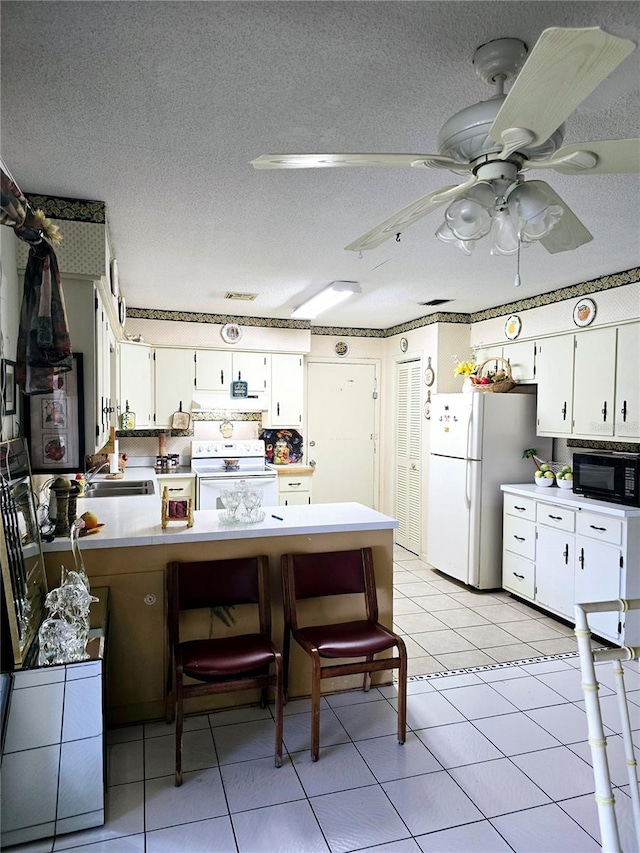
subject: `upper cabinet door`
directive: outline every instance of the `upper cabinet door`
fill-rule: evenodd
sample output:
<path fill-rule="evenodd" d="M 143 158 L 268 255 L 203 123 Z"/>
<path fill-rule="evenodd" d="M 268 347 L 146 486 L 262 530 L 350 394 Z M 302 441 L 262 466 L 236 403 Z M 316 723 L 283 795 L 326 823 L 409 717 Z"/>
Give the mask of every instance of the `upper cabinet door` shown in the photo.
<path fill-rule="evenodd" d="M 153 425 L 153 371 L 152 348 L 147 345 L 138 343 L 120 342 L 119 374 L 119 406 L 122 413 L 128 403 L 131 412 L 135 414 L 135 428 L 144 428 Z"/>
<path fill-rule="evenodd" d="M 616 329 L 612 327 L 579 332 L 575 336 L 573 431 L 574 435 L 605 436 L 613 436 L 614 428 L 614 399 L 616 356 Z"/>
<path fill-rule="evenodd" d="M 245 352 L 233 352 L 232 361 L 233 380 L 242 380 L 248 382 L 248 389 L 250 393 L 264 393 L 268 390 L 271 361 L 271 356 L 265 353 Z"/>
<path fill-rule="evenodd" d="M 536 345 L 534 340 L 522 341 L 503 345 L 502 356 L 509 362 L 514 380 L 523 383 L 535 381 L 535 355 Z M 499 367 L 504 366 L 499 363 Z"/>
<path fill-rule="evenodd" d="M 638 376 L 638 366 L 640 362 L 640 323 L 635 323 L 618 327 L 616 382 L 614 432 L 615 436 L 627 440 L 640 441 L 640 382 Z"/>
<path fill-rule="evenodd" d="M 537 433 L 541 435 L 563 435 L 572 433 L 574 335 L 565 335 L 546 339 L 537 343 L 536 376 L 538 385 L 537 402 Z"/>
<path fill-rule="evenodd" d="M 224 391 L 229 392 L 233 378 L 232 363 L 232 353 L 221 350 L 196 350 L 196 357 L 195 386 L 197 390 L 216 391 Z"/>
<path fill-rule="evenodd" d="M 154 381 L 155 403 L 155 427 L 168 427 L 171 423 L 171 417 L 182 406 L 182 410 L 187 412 L 191 410 L 195 373 L 194 351 L 190 349 L 168 348 L 157 348 L 154 353 L 155 363 Z"/>

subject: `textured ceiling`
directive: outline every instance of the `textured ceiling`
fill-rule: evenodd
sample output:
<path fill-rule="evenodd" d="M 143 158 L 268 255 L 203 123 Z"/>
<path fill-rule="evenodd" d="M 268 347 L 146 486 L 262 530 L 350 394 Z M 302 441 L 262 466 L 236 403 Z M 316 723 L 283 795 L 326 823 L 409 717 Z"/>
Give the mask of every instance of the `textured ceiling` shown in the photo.
<path fill-rule="evenodd" d="M 265 152 L 351 151 L 437 153 L 437 131 L 452 113 L 493 93 L 472 68 L 474 48 L 500 36 L 518 37 L 532 47 L 544 28 L 599 26 L 613 34 L 640 40 L 640 5 L 634 2 L 398 2 L 81 2 L 1 2 L 2 49 L 1 151 L 9 168 L 25 192 L 104 200 L 122 285 L 128 306 L 288 319 L 294 306 L 336 278 L 361 282 L 362 294 L 318 319 L 323 325 L 386 328 L 433 312 L 418 303 L 437 298 L 454 300 L 443 309 L 467 313 L 640 265 L 640 181 L 630 176 L 565 176 L 545 169 L 534 176 L 549 182 L 593 234 L 595 240 L 575 251 L 551 255 L 535 244 L 521 253 L 522 288 L 514 289 L 515 257 L 492 257 L 482 242 L 470 258 L 434 238 L 442 214 L 437 210 L 406 230 L 400 243 L 390 241 L 360 257 L 343 247 L 399 209 L 440 186 L 464 181 L 448 171 L 388 169 L 254 170 L 248 161 Z M 640 136 L 640 49 L 636 51 L 585 100 L 567 122 L 565 143 Z M 254 302 L 225 302 L 226 291 L 258 293 Z"/>

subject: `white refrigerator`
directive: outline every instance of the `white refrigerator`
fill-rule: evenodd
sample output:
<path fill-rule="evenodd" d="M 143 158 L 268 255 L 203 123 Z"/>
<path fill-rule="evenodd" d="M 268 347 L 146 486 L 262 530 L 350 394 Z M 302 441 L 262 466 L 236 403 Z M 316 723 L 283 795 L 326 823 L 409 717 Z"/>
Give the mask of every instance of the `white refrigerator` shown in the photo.
<path fill-rule="evenodd" d="M 522 458 L 523 449 L 536 448 L 541 458 L 551 458 L 551 439 L 536 437 L 536 395 L 527 393 L 486 393 L 475 391 L 467 393 L 434 395 L 432 402 L 429 471 L 427 560 L 434 568 L 477 589 L 496 589 L 502 587 L 502 501 L 501 484 L 532 482 L 534 470 L 531 460 Z"/>

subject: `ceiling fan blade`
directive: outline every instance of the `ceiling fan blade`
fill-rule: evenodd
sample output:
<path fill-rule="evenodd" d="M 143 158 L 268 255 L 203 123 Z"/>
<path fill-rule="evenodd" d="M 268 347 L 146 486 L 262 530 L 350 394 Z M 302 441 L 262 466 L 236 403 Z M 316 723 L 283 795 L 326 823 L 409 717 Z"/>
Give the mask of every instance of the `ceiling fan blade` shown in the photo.
<path fill-rule="evenodd" d="M 504 135 L 509 129 L 525 129 L 534 133 L 535 144 L 543 144 L 583 100 L 635 49 L 635 44 L 630 40 L 610 35 L 597 27 L 576 29 L 566 28 L 549 28 L 542 33 L 510 90 L 490 130 L 491 137 L 498 142 L 506 142 Z"/>
<path fill-rule="evenodd" d="M 543 169 L 548 168 L 560 173 L 573 175 L 612 174 L 640 174 L 640 139 L 624 139 L 622 140 L 607 140 L 590 143 L 580 143 L 564 146 L 557 151 L 550 159 L 541 161 L 527 161 L 523 169 Z"/>
<path fill-rule="evenodd" d="M 346 247 L 345 250 L 358 252 L 375 248 L 400 231 L 426 215 L 436 208 L 448 202 L 462 193 L 471 186 L 477 182 L 478 178 L 473 174 L 466 183 L 440 188 L 419 199 L 396 213 Z"/>
<path fill-rule="evenodd" d="M 264 154 L 251 161 L 251 165 L 256 169 L 292 169 L 342 167 L 352 166 L 367 167 L 400 167 L 453 168 L 460 170 L 469 171 L 472 167 L 467 163 L 460 163 L 449 157 L 429 154 L 409 154 L 345 153 L 327 153 L 323 154 Z"/>
<path fill-rule="evenodd" d="M 583 224 L 568 206 L 546 182 L 540 181 L 527 182 L 527 184 L 536 183 L 550 200 L 560 205 L 563 210 L 562 216 L 548 234 L 538 241 L 548 252 L 552 254 L 575 249 L 591 241 L 593 237 Z"/>

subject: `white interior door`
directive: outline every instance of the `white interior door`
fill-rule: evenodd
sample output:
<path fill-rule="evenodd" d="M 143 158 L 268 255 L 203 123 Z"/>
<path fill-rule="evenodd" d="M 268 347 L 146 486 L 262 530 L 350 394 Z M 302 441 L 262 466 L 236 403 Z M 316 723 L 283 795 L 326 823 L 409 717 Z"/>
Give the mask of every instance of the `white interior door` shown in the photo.
<path fill-rule="evenodd" d="M 377 504 L 376 437 L 376 411 L 377 365 L 369 363 L 336 363 L 308 361 L 307 366 L 307 464 L 315 462 L 313 480 L 313 503 L 342 502 L 356 501 L 374 509 Z"/>
<path fill-rule="evenodd" d="M 416 360 L 398 364 L 396 387 L 397 391 L 396 404 L 397 421 L 396 446 L 395 511 L 399 524 L 395 534 L 395 540 L 397 544 L 416 554 L 420 553 L 421 507 L 421 362 Z"/>

